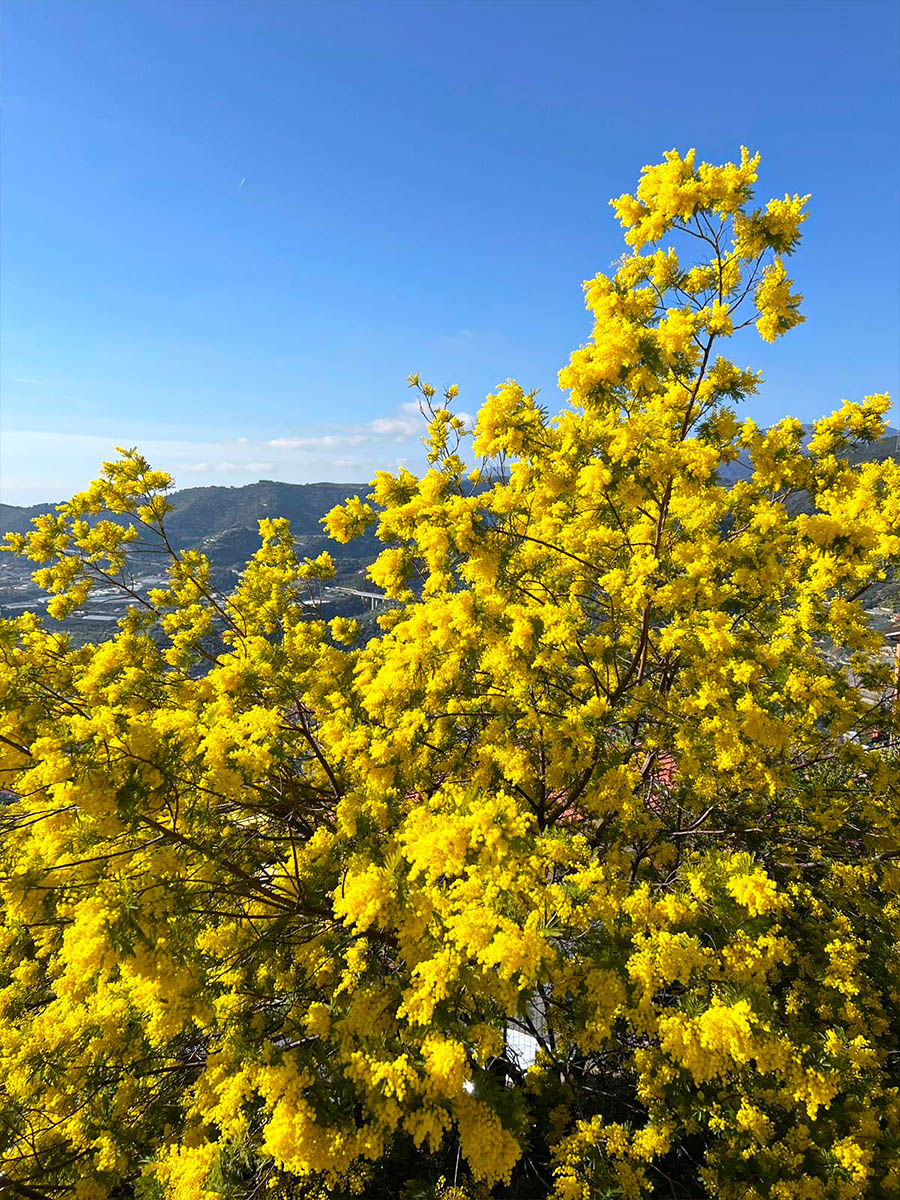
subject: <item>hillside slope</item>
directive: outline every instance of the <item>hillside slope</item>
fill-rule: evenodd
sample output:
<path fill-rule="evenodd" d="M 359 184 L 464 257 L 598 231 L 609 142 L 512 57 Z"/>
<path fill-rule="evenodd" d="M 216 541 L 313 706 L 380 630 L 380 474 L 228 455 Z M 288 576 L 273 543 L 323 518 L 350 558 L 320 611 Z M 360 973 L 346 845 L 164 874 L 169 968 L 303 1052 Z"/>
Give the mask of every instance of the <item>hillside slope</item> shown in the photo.
<path fill-rule="evenodd" d="M 288 517 L 301 550 L 318 553 L 326 544 L 336 559 L 370 560 L 375 544 L 371 536 L 348 548 L 329 542 L 321 525 L 322 515 L 351 496 L 366 494 L 366 485 L 327 483 L 293 484 L 261 479 L 256 483 L 238 487 L 211 486 L 182 489 L 169 496 L 174 510 L 166 520 L 170 537 L 175 548 L 201 547 L 218 568 L 238 568 L 244 564 L 259 544 L 258 520 L 267 517 Z M 28 532 L 34 517 L 54 509 L 55 504 L 49 503 L 25 507 L 0 504 L 0 531 L 5 532 Z"/>
<path fill-rule="evenodd" d="M 323 515 L 350 496 L 366 495 L 368 485 L 321 482 L 301 485 L 262 479 L 256 483 L 234 487 L 212 486 L 181 489 L 170 496 L 174 510 L 167 520 L 170 536 L 176 548 L 202 547 L 217 568 L 241 568 L 259 544 L 257 522 L 263 517 L 287 517 L 303 553 L 317 553 L 327 546 L 342 570 L 353 570 L 372 560 L 378 546 L 372 533 L 345 547 L 328 540 L 320 523 Z M 55 507 L 52 503 L 24 507 L 0 503 L 0 532 L 27 532 L 34 517 Z M 890 457 L 899 458 L 897 432 L 891 429 L 886 437 L 871 445 L 860 447 L 849 455 L 853 462 L 882 461 Z M 752 469 L 748 458 L 744 457 L 722 468 L 721 479 L 726 486 L 748 477 Z M 808 497 L 795 496 L 788 504 L 793 512 L 809 510 Z"/>

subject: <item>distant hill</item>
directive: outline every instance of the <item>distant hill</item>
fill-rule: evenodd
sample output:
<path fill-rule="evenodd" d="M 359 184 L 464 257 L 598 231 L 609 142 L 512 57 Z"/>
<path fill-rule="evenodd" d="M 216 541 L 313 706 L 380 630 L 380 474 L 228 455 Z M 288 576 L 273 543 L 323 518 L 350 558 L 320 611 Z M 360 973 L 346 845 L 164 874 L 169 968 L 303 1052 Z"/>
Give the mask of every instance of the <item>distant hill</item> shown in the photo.
<path fill-rule="evenodd" d="M 166 518 L 169 535 L 176 548 L 198 547 L 204 550 L 217 567 L 241 567 L 259 545 L 257 520 L 267 517 L 287 517 L 303 553 L 319 553 L 326 545 L 336 560 L 371 561 L 375 547 L 374 537 L 370 535 L 345 547 L 330 542 L 322 528 L 321 519 L 330 509 L 352 496 L 365 495 L 369 488 L 365 485 L 327 483 L 293 484 L 261 479 L 256 483 L 238 487 L 211 486 L 181 489 L 168 497 L 175 510 Z M 34 517 L 54 509 L 55 504 L 48 503 L 25 507 L 0 504 L 0 531 L 27 532 Z"/>
<path fill-rule="evenodd" d="M 850 452 L 848 456 L 851 462 L 855 463 L 868 462 L 882 462 L 890 458 L 900 459 L 900 446 L 897 431 L 889 431 L 885 437 L 872 445 L 864 446 Z"/>
<path fill-rule="evenodd" d="M 261 479 L 257 483 L 236 487 L 214 486 L 180 489 L 168 497 L 176 510 L 166 519 L 172 534 L 182 544 L 232 528 L 254 526 L 257 520 L 268 515 L 288 517 L 298 534 L 323 532 L 319 521 L 324 513 L 350 496 L 363 495 L 369 490 L 366 485 L 325 483 L 293 484 Z M 0 504 L 0 524 L 5 532 L 23 532 L 30 528 L 30 519 L 54 508 L 55 504 L 48 502 L 28 507 Z"/>
<path fill-rule="evenodd" d="M 328 483 L 293 484 L 262 479 L 256 483 L 237 487 L 210 486 L 182 489 L 169 496 L 174 509 L 166 521 L 175 548 L 201 547 L 218 568 L 240 568 L 259 545 L 257 521 L 267 516 L 288 518 L 301 552 L 315 555 L 328 546 L 342 575 L 362 570 L 374 558 L 378 547 L 372 532 L 344 547 L 328 540 L 321 525 L 321 516 L 351 496 L 365 496 L 368 485 Z M 27 507 L 0 504 L 0 532 L 28 532 L 32 518 L 55 507 L 52 503 Z M 857 447 L 850 455 L 853 462 L 878 461 L 897 456 L 897 431 L 891 430 L 886 437 L 871 445 Z M 720 469 L 721 482 L 729 485 L 750 475 L 750 457 L 742 455 L 741 459 Z M 792 511 L 802 511 L 810 506 L 807 497 L 797 496 L 791 502 Z"/>
<path fill-rule="evenodd" d="M 240 529 L 250 529 L 256 534 L 257 520 L 267 517 L 287 517 L 296 536 L 323 535 L 321 519 L 325 513 L 351 496 L 364 496 L 369 490 L 366 485 L 323 483 L 293 484 L 261 479 L 256 483 L 240 487 L 209 486 L 184 489 L 173 493 L 171 500 L 175 510 L 167 519 L 170 534 L 179 546 L 194 545 L 200 540 Z"/>
<path fill-rule="evenodd" d="M 898 431 L 888 427 L 884 437 L 875 443 L 861 446 L 849 452 L 848 457 L 853 462 L 880 461 L 896 455 Z M 727 485 L 749 478 L 752 468 L 749 452 L 744 450 L 736 461 L 721 466 L 719 473 L 720 481 Z M 805 424 L 803 445 L 807 446 L 813 434 L 813 427 Z"/>
<path fill-rule="evenodd" d="M 30 531 L 32 519 L 54 508 L 54 504 L 50 502 L 27 507 L 17 506 L 0 503 L 0 527 L 3 533 L 9 532 L 24 533 Z"/>

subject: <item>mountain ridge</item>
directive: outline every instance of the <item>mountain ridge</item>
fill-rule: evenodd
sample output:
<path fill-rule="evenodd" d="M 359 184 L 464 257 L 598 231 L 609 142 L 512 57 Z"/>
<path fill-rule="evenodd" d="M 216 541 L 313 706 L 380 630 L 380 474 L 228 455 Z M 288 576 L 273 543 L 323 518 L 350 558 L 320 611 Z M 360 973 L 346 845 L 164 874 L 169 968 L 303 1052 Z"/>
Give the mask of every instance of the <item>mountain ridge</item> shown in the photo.
<path fill-rule="evenodd" d="M 215 485 L 184 488 L 171 493 L 168 498 L 174 510 L 166 520 L 178 545 L 187 545 L 191 534 L 203 538 L 244 526 L 245 522 L 270 515 L 287 517 L 298 534 L 322 534 L 320 519 L 331 508 L 349 498 L 366 494 L 370 487 L 366 484 L 320 482 L 297 484 L 271 480 L 260 480 L 253 483 L 235 486 Z M 28 532 L 34 517 L 55 510 L 59 502 L 48 502 L 24 506 L 0 503 L 0 526 L 3 532 Z"/>
<path fill-rule="evenodd" d="M 268 516 L 288 518 L 299 547 L 308 553 L 319 543 L 326 543 L 336 558 L 364 559 L 376 544 L 371 531 L 351 549 L 329 541 L 320 520 L 330 509 L 352 497 L 367 495 L 370 484 L 319 482 L 301 484 L 262 479 L 252 483 L 232 486 L 216 485 L 190 487 L 177 490 L 168 497 L 174 508 L 166 521 L 173 547 L 180 549 L 195 547 L 206 550 L 218 565 L 242 566 L 258 545 L 258 521 Z M 0 532 L 24 533 L 30 530 L 33 517 L 56 510 L 54 502 L 25 506 L 0 503 Z M 847 455 L 852 462 L 882 461 L 892 457 L 900 459 L 897 430 L 889 429 L 879 441 L 853 447 Z M 722 484 L 730 486 L 752 469 L 745 451 L 740 459 L 719 469 Z"/>

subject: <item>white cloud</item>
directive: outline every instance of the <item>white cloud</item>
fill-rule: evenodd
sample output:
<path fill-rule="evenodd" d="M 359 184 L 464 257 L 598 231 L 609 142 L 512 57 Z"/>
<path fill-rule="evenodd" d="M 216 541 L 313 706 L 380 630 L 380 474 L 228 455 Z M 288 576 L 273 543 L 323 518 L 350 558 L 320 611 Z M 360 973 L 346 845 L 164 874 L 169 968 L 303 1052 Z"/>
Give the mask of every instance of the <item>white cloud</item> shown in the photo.
<path fill-rule="evenodd" d="M 422 431 L 422 420 L 415 421 L 405 417 L 394 417 L 392 418 L 379 418 L 371 422 L 369 427 L 374 434 L 393 438 L 411 438 Z"/>
<path fill-rule="evenodd" d="M 420 437 L 424 432 L 424 424 L 417 404 L 402 404 L 400 414 L 378 417 L 365 424 L 350 426 L 341 431 L 313 436 L 300 436 L 286 435 L 269 440 L 264 444 L 275 449 L 314 449 L 323 450 L 379 444 L 385 442 L 401 442 Z"/>
<path fill-rule="evenodd" d="M 426 465 L 420 439 L 426 428 L 416 406 L 404 406 L 393 413 L 362 423 L 295 436 L 289 431 L 278 437 L 140 438 L 125 420 L 113 436 L 5 429 L 0 444 L 0 500 L 15 505 L 59 500 L 83 488 L 99 474 L 102 462 L 117 458 L 115 447 L 137 445 L 153 466 L 170 472 L 178 485 L 246 483 L 262 476 L 292 482 L 323 481 L 365 483 L 380 469 L 389 468 L 398 453 L 415 469 Z"/>
<path fill-rule="evenodd" d="M 345 446 L 358 445 L 367 440 L 365 435 L 357 433 L 339 435 L 331 434 L 314 437 L 293 437 L 287 436 L 269 440 L 265 444 L 270 447 L 284 449 L 320 449 L 325 450 Z"/>
<path fill-rule="evenodd" d="M 310 439 L 294 438 L 284 437 L 270 440 L 265 445 L 274 448 L 299 448 L 310 444 Z"/>
<path fill-rule="evenodd" d="M 214 468 L 206 468 L 221 472 L 245 471 L 250 472 L 264 471 L 271 468 L 273 464 L 267 461 L 245 461 L 219 461 Z"/>

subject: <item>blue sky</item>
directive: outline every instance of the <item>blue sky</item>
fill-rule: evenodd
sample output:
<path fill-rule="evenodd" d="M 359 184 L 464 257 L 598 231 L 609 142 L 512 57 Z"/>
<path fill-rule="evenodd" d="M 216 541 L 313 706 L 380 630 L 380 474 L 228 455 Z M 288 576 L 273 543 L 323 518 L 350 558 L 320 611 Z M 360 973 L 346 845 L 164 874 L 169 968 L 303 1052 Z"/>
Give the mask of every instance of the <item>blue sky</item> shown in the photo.
<path fill-rule="evenodd" d="M 674 145 L 716 162 L 734 157 L 742 143 L 764 153 L 758 196 L 812 192 L 811 216 L 794 266 L 808 322 L 771 348 L 748 341 L 735 356 L 765 372 L 767 382 L 751 413 L 765 423 L 789 412 L 805 421 L 865 392 L 898 389 L 900 6 L 868 0 L 656 4 L 538 2 L 221 0 L 8 0 L 4 7 L 1 498 L 14 504 L 61 498 L 87 483 L 115 444 L 137 444 L 183 486 L 257 479 L 365 481 L 377 468 L 421 461 L 405 380 L 411 370 L 439 385 L 459 384 L 462 409 L 473 413 L 486 392 L 511 375 L 557 410 L 556 372 L 590 332 L 579 283 L 610 264 L 624 248 L 608 199 L 634 187 L 640 167 Z"/>

